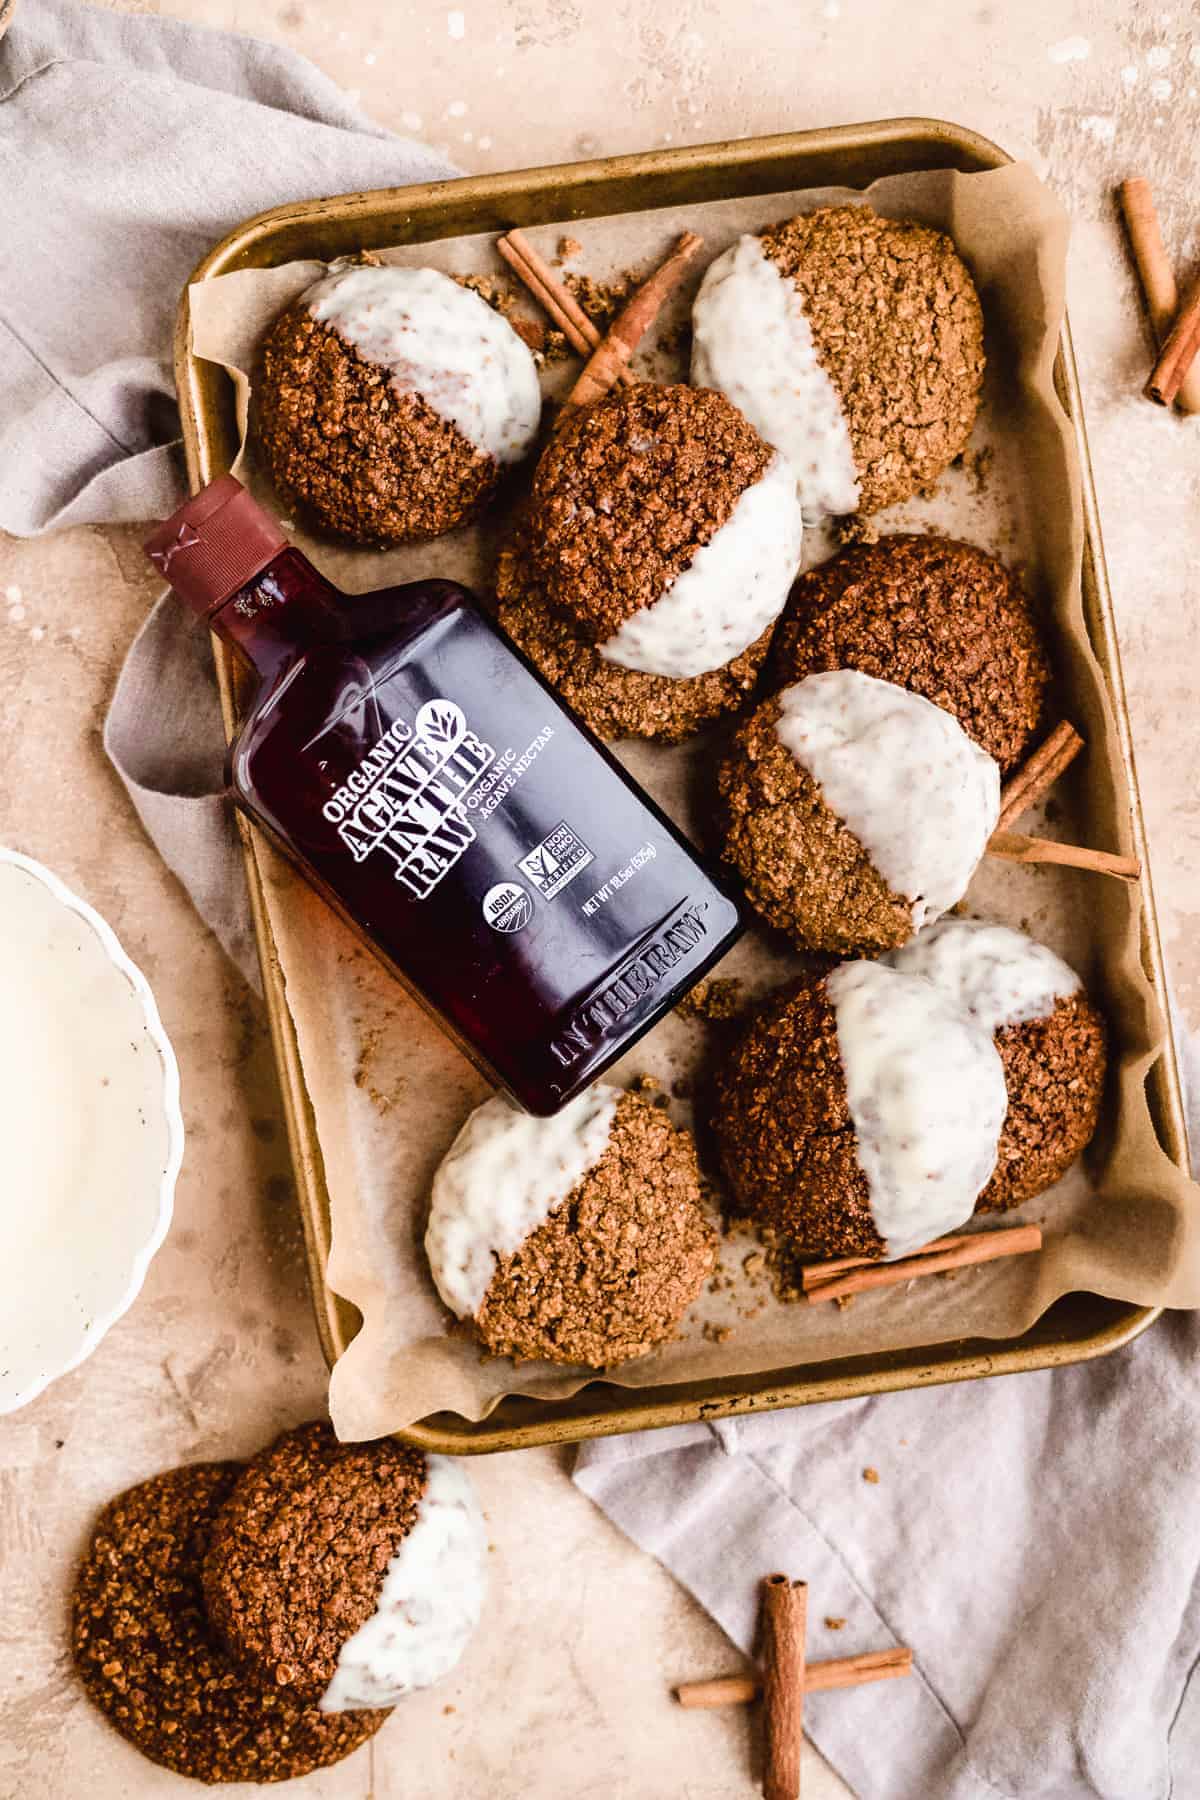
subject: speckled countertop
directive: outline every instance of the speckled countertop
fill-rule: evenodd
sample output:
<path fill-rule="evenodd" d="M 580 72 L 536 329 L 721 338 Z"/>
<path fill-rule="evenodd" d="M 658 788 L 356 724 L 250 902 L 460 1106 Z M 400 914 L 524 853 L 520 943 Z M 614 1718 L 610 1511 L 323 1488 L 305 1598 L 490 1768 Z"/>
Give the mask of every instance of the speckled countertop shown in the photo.
<path fill-rule="evenodd" d="M 1057 187 L 1075 214 L 1070 297 L 1165 935 L 1183 1014 L 1200 1025 L 1200 951 L 1193 872 L 1200 864 L 1200 709 L 1193 700 L 1199 631 L 1191 582 L 1200 562 L 1200 422 L 1169 417 L 1137 397 L 1149 351 L 1110 198 L 1115 180 L 1137 170 L 1151 177 L 1181 269 L 1200 251 L 1200 212 L 1190 213 L 1200 102 L 1200 22 L 1190 7 L 1132 9 L 1116 0 L 975 0 L 916 8 L 905 0 L 689 0 L 656 6 L 644 0 L 465 0 L 460 9 L 392 0 L 148 0 L 127 10 L 163 12 L 277 39 L 309 54 L 382 122 L 433 141 L 471 171 L 907 113 L 953 117 L 1026 157 Z M 51 865 L 106 915 L 151 980 L 180 1059 L 189 1144 L 173 1229 L 138 1302 L 89 1363 L 0 1427 L 0 1795 L 32 1800 L 164 1796 L 184 1789 L 115 1738 L 74 1687 L 64 1645 L 68 1573 L 95 1509 L 116 1490 L 176 1460 L 241 1454 L 323 1404 L 324 1372 L 311 1320 L 271 1059 L 263 1016 L 143 837 L 100 749 L 100 720 L 124 651 L 157 591 L 133 530 L 79 530 L 45 542 L 0 541 L 0 835 Z M 604 1795 L 605 1800 L 734 1800 L 758 1792 L 749 1720 L 738 1714 L 681 1715 L 665 1697 L 670 1679 L 737 1666 L 721 1633 L 650 1559 L 633 1550 L 567 1482 L 567 1458 L 548 1451 L 492 1459 L 476 1467 L 496 1549 L 488 1627 L 446 1687 L 409 1701 L 372 1747 L 294 1790 L 335 1800 Z M 813 1755 L 805 1775 L 807 1800 L 846 1792 Z"/>

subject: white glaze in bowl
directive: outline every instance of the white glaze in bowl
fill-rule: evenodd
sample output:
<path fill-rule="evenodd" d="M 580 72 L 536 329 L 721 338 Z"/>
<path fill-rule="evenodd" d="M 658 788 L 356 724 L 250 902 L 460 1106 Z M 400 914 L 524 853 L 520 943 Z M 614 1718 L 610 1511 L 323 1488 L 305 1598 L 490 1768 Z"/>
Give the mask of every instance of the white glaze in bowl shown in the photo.
<path fill-rule="evenodd" d="M 17 1409 L 87 1357 L 134 1300 L 169 1225 L 184 1143 L 177 1066 L 148 985 L 104 921 L 47 869 L 15 851 L 0 848 L 0 1302 L 0 1414 Z"/>

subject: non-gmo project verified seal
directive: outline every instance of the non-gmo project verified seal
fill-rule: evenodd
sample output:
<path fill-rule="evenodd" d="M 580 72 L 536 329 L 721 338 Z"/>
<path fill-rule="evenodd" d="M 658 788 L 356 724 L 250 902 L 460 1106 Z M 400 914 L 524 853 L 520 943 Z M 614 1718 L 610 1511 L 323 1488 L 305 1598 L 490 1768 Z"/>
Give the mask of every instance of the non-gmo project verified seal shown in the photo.
<path fill-rule="evenodd" d="M 594 860 L 593 854 L 566 823 L 560 821 L 538 845 L 519 860 L 519 868 L 532 881 L 544 898 L 552 898 Z"/>

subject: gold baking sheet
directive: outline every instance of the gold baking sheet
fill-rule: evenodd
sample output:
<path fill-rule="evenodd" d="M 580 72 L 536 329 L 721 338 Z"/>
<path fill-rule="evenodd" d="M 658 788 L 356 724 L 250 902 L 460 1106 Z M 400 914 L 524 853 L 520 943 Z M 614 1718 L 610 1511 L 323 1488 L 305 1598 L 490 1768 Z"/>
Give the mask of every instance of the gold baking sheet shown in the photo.
<path fill-rule="evenodd" d="M 869 182 L 886 173 L 949 166 L 968 172 L 1005 163 L 1003 153 L 972 134 L 932 122 L 900 121 L 357 196 L 281 209 L 250 222 L 205 260 L 194 279 L 404 241 L 424 241 L 506 226 L 697 203 L 804 186 Z M 490 1449 L 784 1405 L 1074 1360 L 1111 1349 L 1150 1322 L 1152 1310 L 1075 1294 L 1059 1302 L 1019 1339 L 952 1343 L 699 1384 L 629 1390 L 594 1382 L 568 1401 L 505 1400 L 479 1425 L 442 1414 L 403 1434 L 446 1449 Z M 323 1345 L 333 1361 L 356 1330 L 357 1314 L 334 1296 L 324 1281 L 330 1220 L 316 1133 L 253 857 L 250 872 L 272 1029 L 281 1070 Z M 1083 581 L 1088 629 L 1117 713 L 1120 753 L 1132 788 L 1135 847 L 1145 856 L 1112 623 L 1068 334 L 1065 330 L 1057 368 L 1057 385 L 1079 441 L 1088 542 Z M 186 312 L 181 318 L 178 371 L 191 474 L 197 484 L 228 466 L 238 446 L 231 387 L 220 369 L 189 354 Z M 1169 1048 L 1150 1071 L 1149 1090 L 1156 1130 L 1171 1159 L 1183 1166 L 1182 1110 Z M 1143 913 L 1143 961 L 1161 996 L 1161 970 L 1149 883 Z M 236 704 L 229 665 L 218 651 L 227 726 L 232 728 Z"/>

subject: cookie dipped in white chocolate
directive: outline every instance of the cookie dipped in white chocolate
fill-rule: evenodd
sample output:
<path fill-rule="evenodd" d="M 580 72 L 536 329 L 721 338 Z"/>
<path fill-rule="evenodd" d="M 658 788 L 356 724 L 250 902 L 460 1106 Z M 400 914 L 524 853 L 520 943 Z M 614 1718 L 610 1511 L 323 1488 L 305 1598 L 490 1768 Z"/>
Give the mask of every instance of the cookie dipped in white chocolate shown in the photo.
<path fill-rule="evenodd" d="M 786 460 L 776 452 L 759 480 L 743 491 L 730 516 L 671 583 L 657 601 L 626 619 L 615 634 L 599 647 L 602 656 L 625 667 L 677 679 L 691 678 L 725 666 L 757 640 L 782 610 L 800 561 L 803 526 L 795 479 Z"/>
<path fill-rule="evenodd" d="M 487 1541 L 482 1513 L 467 1473 L 456 1459 L 429 1454 L 426 1483 L 414 1523 L 387 1565 L 374 1614 L 342 1645 L 333 1677 L 318 1705 L 325 1712 L 391 1707 L 407 1693 L 433 1685 L 455 1666 L 480 1619 L 486 1591 Z"/>
<path fill-rule="evenodd" d="M 476 1316 L 499 1263 L 537 1230 L 605 1153 L 621 1091 L 598 1083 L 550 1118 L 528 1115 L 502 1094 L 491 1097 L 470 1115 L 434 1176 L 425 1247 L 434 1284 L 447 1307 L 460 1319 Z"/>
<path fill-rule="evenodd" d="M 851 438 L 836 389 L 820 362 L 799 290 L 766 254 L 761 238 L 747 234 L 709 265 L 693 308 L 692 384 L 717 388 L 736 404 L 757 430 L 787 458 L 799 487 L 805 522 L 816 523 L 824 516 L 853 514 L 859 507 L 859 486 Z"/>
<path fill-rule="evenodd" d="M 434 269 L 334 264 L 330 273 L 304 292 L 300 302 L 317 322 L 331 328 L 366 360 L 388 371 L 400 392 L 415 394 L 455 427 L 473 448 L 503 465 L 517 461 L 530 450 L 540 421 L 541 393 L 532 353 L 504 318 L 475 293 Z"/>
<path fill-rule="evenodd" d="M 1049 1018 L 1058 1001 L 1080 992 L 1082 984 L 1075 972 L 1054 952 L 1015 929 L 985 920 L 944 919 L 926 928 L 908 944 L 883 959 L 901 972 L 925 977 L 991 1034 L 1013 1025 Z"/>
<path fill-rule="evenodd" d="M 838 1045 L 860 1168 L 866 1177 L 870 1209 L 889 1261 L 901 1257 L 965 1222 L 992 1173 L 1008 1103 L 1003 1065 L 987 1030 L 963 1012 L 928 980 L 871 962 L 849 962 L 827 976 L 826 987 L 835 1011 Z"/>
<path fill-rule="evenodd" d="M 954 716 L 907 690 L 851 669 L 818 673 L 780 691 L 776 735 L 783 746 L 817 784 L 828 807 L 856 837 L 893 892 L 909 902 L 914 931 L 938 917 L 962 897 L 995 828 L 1001 800 L 998 764 L 970 740 Z"/>

